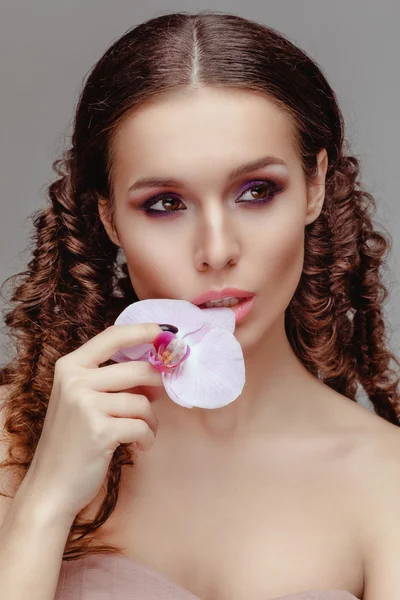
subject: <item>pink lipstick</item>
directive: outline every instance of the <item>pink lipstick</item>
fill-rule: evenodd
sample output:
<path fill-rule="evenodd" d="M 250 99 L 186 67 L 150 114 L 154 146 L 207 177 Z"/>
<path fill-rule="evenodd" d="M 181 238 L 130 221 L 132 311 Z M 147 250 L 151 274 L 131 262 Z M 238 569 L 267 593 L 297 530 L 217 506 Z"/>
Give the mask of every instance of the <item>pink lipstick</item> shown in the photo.
<path fill-rule="evenodd" d="M 235 288 L 226 288 L 222 290 L 211 290 L 201 294 L 192 300 L 192 303 L 198 306 L 202 309 L 207 308 L 213 308 L 204 306 L 204 303 L 215 300 L 221 300 L 225 298 L 237 298 L 240 302 L 234 306 L 230 307 L 235 314 L 235 319 L 236 323 L 241 322 L 251 311 L 255 303 L 255 296 L 253 292 L 248 291 Z"/>
<path fill-rule="evenodd" d="M 238 304 L 230 308 L 235 314 L 235 320 L 236 324 L 244 320 L 251 311 L 254 305 L 256 300 L 256 296 L 243 300 Z"/>

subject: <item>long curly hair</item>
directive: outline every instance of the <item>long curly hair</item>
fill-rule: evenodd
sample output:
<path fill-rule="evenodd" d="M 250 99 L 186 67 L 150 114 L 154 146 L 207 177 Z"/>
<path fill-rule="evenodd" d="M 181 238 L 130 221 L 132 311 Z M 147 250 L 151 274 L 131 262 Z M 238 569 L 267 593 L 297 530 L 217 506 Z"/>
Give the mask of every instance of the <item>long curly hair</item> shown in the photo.
<path fill-rule="evenodd" d="M 361 187 L 359 159 L 349 153 L 344 136 L 344 120 L 335 94 L 317 63 L 276 30 L 256 22 L 219 11 L 165 13 L 130 29 L 110 46 L 89 73 L 78 101 L 70 145 L 52 165 L 58 176 L 48 187 L 48 205 L 32 215 L 35 229 L 33 255 L 26 271 L 7 278 L 13 281 L 12 298 L 15 305 L 4 317 L 10 335 L 15 341 L 16 356 L 0 369 L 0 383 L 11 386 L 4 405 L 4 429 L 9 441 L 8 460 L 2 463 L 22 480 L 30 466 L 42 429 L 53 382 L 55 362 L 112 324 L 125 307 L 138 300 L 131 283 L 126 262 L 120 259 L 119 248 L 110 240 L 99 217 L 98 198 L 106 198 L 112 224 L 115 206 L 112 183 L 115 134 L 126 119 L 139 107 L 175 92 L 186 93 L 204 86 L 237 88 L 263 94 L 293 119 L 295 138 L 306 182 L 310 184 L 317 171 L 316 154 L 325 147 L 328 155 L 325 202 L 320 216 L 306 227 L 304 265 L 301 279 L 285 314 L 285 331 L 293 350 L 309 371 L 333 389 L 355 402 L 358 388 L 363 388 L 377 415 L 399 426 L 398 369 L 400 362 L 389 350 L 382 307 L 389 293 L 381 278 L 386 255 L 393 242 L 390 233 L 378 231 L 373 223 L 376 206 L 373 196 Z M 104 486 L 104 498 L 94 520 L 84 520 L 81 513 L 76 516 L 65 547 L 63 560 L 72 560 L 94 553 L 121 553 L 120 547 L 96 544 L 94 534 L 111 515 L 117 504 L 122 466 L 135 464 L 128 444 L 121 444 L 114 452 Z"/>

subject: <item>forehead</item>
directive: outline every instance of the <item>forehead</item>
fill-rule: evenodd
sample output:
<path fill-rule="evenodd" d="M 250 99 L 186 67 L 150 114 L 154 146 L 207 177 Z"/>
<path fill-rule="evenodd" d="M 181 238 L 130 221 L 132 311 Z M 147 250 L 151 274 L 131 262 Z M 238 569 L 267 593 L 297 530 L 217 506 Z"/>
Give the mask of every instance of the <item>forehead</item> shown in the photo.
<path fill-rule="evenodd" d="M 295 146 L 293 121 L 285 112 L 259 93 L 241 90 L 205 88 L 189 94 L 175 94 L 142 107 L 126 118 L 115 135 L 113 142 L 113 159 L 115 171 L 123 175 L 129 172 L 129 176 L 153 174 L 168 176 L 202 168 L 231 170 L 234 165 L 269 153 L 285 160 L 289 164 L 298 160 Z"/>

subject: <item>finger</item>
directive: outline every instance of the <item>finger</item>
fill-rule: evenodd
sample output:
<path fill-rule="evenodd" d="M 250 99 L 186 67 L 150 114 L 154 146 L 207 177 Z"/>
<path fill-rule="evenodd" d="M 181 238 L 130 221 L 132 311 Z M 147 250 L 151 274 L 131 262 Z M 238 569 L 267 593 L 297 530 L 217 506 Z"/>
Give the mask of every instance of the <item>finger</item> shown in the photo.
<path fill-rule="evenodd" d="M 96 406 L 103 412 L 111 417 L 124 418 L 130 418 L 141 419 L 145 421 L 151 429 L 155 436 L 158 428 L 158 421 L 148 399 L 143 395 L 123 393 L 108 394 L 106 393 L 99 393 L 96 399 Z"/>
<path fill-rule="evenodd" d="M 154 340 L 162 331 L 158 324 L 154 323 L 143 323 L 137 324 L 112 325 L 89 340 L 81 346 L 64 357 L 60 359 L 63 362 L 67 361 L 73 364 L 88 368 L 94 368 L 107 361 L 119 350 L 125 347 L 146 343 L 152 344 Z"/>
<path fill-rule="evenodd" d="M 140 419 L 127 419 L 121 418 L 115 420 L 113 424 L 113 437 L 115 446 L 122 443 L 131 443 L 136 442 L 138 446 L 141 450 L 146 451 L 150 449 L 154 442 L 155 436 L 153 431 L 148 426 L 146 422 Z"/>
<path fill-rule="evenodd" d="M 88 387 L 99 392 L 120 392 L 129 389 L 133 389 L 142 385 L 163 386 L 162 374 L 150 363 L 143 361 L 127 361 L 129 362 L 118 363 L 87 371 L 85 374 L 85 380 Z"/>

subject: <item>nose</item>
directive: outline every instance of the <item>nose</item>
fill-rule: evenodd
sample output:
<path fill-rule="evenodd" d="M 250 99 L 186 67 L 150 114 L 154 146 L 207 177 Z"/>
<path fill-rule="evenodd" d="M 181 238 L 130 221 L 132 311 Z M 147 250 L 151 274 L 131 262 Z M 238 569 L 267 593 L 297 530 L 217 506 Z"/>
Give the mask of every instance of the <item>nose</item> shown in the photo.
<path fill-rule="evenodd" d="M 234 266 L 239 260 L 241 254 L 239 240 L 235 228 L 227 215 L 224 215 L 222 209 L 218 210 L 216 209 L 203 219 L 196 233 L 195 267 L 200 271 L 204 271 L 209 268 L 215 270 L 221 270 L 227 265 Z"/>

